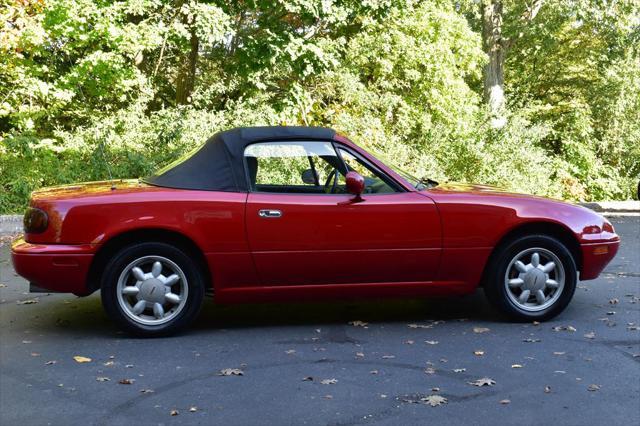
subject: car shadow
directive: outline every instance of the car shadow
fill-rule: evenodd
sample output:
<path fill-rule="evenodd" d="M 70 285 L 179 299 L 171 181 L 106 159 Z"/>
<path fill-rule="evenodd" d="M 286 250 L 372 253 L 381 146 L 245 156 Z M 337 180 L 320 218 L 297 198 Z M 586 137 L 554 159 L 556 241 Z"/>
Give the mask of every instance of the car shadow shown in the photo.
<path fill-rule="evenodd" d="M 212 299 L 206 299 L 199 317 L 194 322 L 182 335 L 205 334 L 223 329 L 227 330 L 249 328 L 260 328 L 307 325 L 320 327 L 324 325 L 341 324 L 356 320 L 380 323 L 422 322 L 442 320 L 465 319 L 488 322 L 502 321 L 501 317 L 490 307 L 481 291 L 465 296 L 432 298 L 428 299 L 395 299 L 373 300 L 246 304 L 221 305 L 214 303 Z M 48 331 L 58 334 L 68 334 L 99 337 L 111 336 L 121 338 L 127 335 L 117 329 L 104 312 L 98 295 L 94 293 L 91 297 L 48 301 L 46 311 L 38 313 L 36 319 L 38 328 L 42 331 Z"/>
<path fill-rule="evenodd" d="M 368 322 L 413 322 L 457 319 L 463 318 L 490 321 L 500 320 L 498 316 L 487 303 L 481 291 L 471 295 L 454 297 L 442 297 L 426 299 L 398 299 L 314 302 L 218 305 L 210 301 L 206 303 L 198 319 L 192 328 L 198 332 L 215 328 L 232 328 L 295 325 L 316 325 L 342 323 L 357 320 Z"/>

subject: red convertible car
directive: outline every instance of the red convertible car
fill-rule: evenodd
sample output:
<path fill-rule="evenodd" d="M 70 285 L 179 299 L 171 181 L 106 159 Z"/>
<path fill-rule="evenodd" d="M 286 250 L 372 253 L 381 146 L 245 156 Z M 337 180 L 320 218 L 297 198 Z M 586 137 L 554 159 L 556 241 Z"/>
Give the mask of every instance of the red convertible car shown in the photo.
<path fill-rule="evenodd" d="M 16 271 L 31 282 L 31 291 L 69 292 L 85 296 L 99 289 L 106 312 L 124 329 L 140 335 L 166 335 L 186 326 L 196 317 L 207 292 L 219 303 L 377 297 L 414 297 L 471 293 L 481 285 L 492 303 L 515 321 L 545 320 L 559 314 L 570 302 L 578 280 L 595 279 L 618 251 L 619 239 L 608 220 L 588 209 L 554 200 L 505 192 L 491 187 L 460 184 L 442 184 L 416 178 L 382 162 L 331 129 L 306 127 L 258 127 L 234 129 L 216 134 L 201 147 L 148 179 L 99 182 L 51 188 L 34 192 L 24 219 L 25 236 L 12 244 L 12 259 Z"/>

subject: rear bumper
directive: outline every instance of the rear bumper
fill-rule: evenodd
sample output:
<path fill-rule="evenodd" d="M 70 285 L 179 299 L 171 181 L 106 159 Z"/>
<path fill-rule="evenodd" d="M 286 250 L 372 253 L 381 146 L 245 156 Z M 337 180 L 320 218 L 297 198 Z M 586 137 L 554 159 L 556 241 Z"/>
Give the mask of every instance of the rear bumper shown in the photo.
<path fill-rule="evenodd" d="M 12 245 L 12 261 L 15 271 L 35 286 L 56 292 L 69 292 L 79 294 L 87 294 L 87 279 L 91 263 L 97 246 L 87 244 L 83 245 L 33 244 L 26 242 L 21 238 L 14 241 Z"/>
<path fill-rule="evenodd" d="M 580 273 L 580 281 L 596 279 L 604 269 L 615 256 L 618 250 L 620 242 L 619 238 L 611 241 L 606 241 L 595 243 L 583 244 L 581 245 L 582 257 L 582 269 Z"/>

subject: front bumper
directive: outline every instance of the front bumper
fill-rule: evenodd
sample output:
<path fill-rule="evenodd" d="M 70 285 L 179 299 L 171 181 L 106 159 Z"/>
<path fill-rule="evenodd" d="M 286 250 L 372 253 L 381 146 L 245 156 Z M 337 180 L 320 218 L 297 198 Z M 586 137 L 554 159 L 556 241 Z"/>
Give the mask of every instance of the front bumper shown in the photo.
<path fill-rule="evenodd" d="M 91 263 L 97 246 L 89 244 L 81 245 L 35 244 L 28 243 L 20 238 L 13 242 L 11 250 L 12 260 L 15 271 L 35 286 L 56 292 L 68 292 L 78 294 L 87 294 L 87 279 Z"/>
<path fill-rule="evenodd" d="M 596 242 L 581 245 L 582 259 L 582 268 L 580 272 L 580 281 L 596 279 L 604 269 L 615 256 L 619 248 L 620 240 L 616 239 L 611 241 Z"/>

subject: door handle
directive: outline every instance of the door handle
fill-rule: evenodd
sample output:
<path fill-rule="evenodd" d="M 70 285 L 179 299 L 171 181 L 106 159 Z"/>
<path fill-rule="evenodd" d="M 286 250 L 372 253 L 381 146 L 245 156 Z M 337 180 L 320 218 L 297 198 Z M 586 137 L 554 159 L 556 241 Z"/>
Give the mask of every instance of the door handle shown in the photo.
<path fill-rule="evenodd" d="M 258 211 L 258 215 L 261 217 L 266 218 L 278 218 L 282 216 L 282 212 L 280 210 L 270 209 L 263 209 Z"/>

